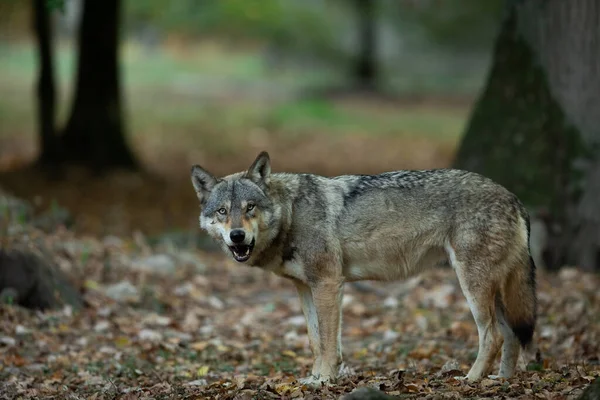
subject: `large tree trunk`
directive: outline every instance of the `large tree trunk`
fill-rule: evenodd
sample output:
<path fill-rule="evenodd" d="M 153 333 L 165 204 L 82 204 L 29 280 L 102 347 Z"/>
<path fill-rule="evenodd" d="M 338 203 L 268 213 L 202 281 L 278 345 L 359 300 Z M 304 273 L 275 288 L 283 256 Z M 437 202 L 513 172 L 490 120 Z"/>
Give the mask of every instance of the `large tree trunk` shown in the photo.
<path fill-rule="evenodd" d="M 59 158 L 58 151 L 58 138 L 55 131 L 55 91 L 54 74 L 52 50 L 52 34 L 49 11 L 46 4 L 46 0 L 33 0 L 32 4 L 33 12 L 33 26 L 38 46 L 39 66 L 38 78 L 36 90 L 37 98 L 37 107 L 38 135 L 40 151 L 39 162 L 43 165 L 47 165 L 56 164 Z"/>
<path fill-rule="evenodd" d="M 65 129 L 63 139 L 64 161 L 83 165 L 99 170 L 115 167 L 132 168 L 136 166 L 136 162 L 126 143 L 122 118 L 120 83 L 118 68 L 118 59 L 120 0 L 97 1 L 93 0 L 85 0 L 79 34 L 79 55 L 75 98 L 71 113 Z"/>
<path fill-rule="evenodd" d="M 597 152 L 600 141 L 600 23 L 600 3 L 595 0 L 530 0 L 526 1 L 508 0 L 506 17 L 495 44 L 493 65 L 489 74 L 486 87 L 474 109 L 455 163 L 456 167 L 479 172 L 500 182 L 516 193 L 531 210 L 543 210 L 550 215 L 549 247 L 550 253 L 546 261 L 547 267 L 554 268 L 567 264 L 593 269 L 600 265 L 600 158 Z"/>
<path fill-rule="evenodd" d="M 354 69 L 354 77 L 356 82 L 360 88 L 365 89 L 372 90 L 376 89 L 378 76 L 377 59 L 377 39 L 376 32 L 377 24 L 376 19 L 375 0 L 354 0 L 358 21 L 359 47 L 359 52 Z"/>

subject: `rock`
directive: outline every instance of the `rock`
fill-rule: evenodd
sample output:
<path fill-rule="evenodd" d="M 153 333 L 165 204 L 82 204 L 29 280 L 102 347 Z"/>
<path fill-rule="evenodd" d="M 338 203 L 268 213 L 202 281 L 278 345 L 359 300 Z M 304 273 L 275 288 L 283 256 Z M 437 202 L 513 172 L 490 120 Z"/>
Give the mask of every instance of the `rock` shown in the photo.
<path fill-rule="evenodd" d="M 139 301 L 139 297 L 140 297 L 138 289 L 129 282 L 131 281 L 125 280 L 120 282 L 106 287 L 105 290 L 105 294 L 109 297 L 116 301 L 122 302 L 129 301 L 135 302 Z"/>
<path fill-rule="evenodd" d="M 175 273 L 176 269 L 176 265 L 173 259 L 169 256 L 165 254 L 156 254 L 133 261 L 131 265 L 132 268 L 139 271 L 149 272 L 164 275 L 170 275 Z"/>
<path fill-rule="evenodd" d="M 71 283 L 65 275 L 50 257 L 42 258 L 28 249 L 19 247 L 9 250 L 0 248 L 0 293 L 4 293 L 4 297 L 10 291 L 13 303 L 27 308 L 43 310 L 48 309 L 59 309 L 67 305 L 71 305 L 75 311 L 83 308 L 83 301 L 79 292 Z"/>

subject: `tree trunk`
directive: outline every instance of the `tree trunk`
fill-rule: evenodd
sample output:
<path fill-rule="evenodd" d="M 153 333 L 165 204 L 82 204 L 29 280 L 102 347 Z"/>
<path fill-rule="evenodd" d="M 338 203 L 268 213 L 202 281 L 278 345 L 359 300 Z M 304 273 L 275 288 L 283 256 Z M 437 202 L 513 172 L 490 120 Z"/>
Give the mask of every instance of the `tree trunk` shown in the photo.
<path fill-rule="evenodd" d="M 600 143 L 600 31 L 600 4 L 595 0 L 574 0 L 567 2 L 559 0 L 507 0 L 507 14 L 495 43 L 493 63 L 484 89 L 474 109 L 455 162 L 456 167 L 479 172 L 494 179 L 516 193 L 530 209 L 547 211 L 550 223 L 548 268 L 557 268 L 565 264 L 581 266 L 589 270 L 599 267 L 600 260 L 600 159 L 596 151 Z"/>
<path fill-rule="evenodd" d="M 55 91 L 54 74 L 52 50 L 52 35 L 49 11 L 46 4 L 46 0 L 34 0 L 32 5 L 33 11 L 33 26 L 38 46 L 39 64 L 37 87 L 37 109 L 38 135 L 40 151 L 39 162 L 43 165 L 47 165 L 56 164 L 58 160 L 58 138 L 55 131 Z"/>
<path fill-rule="evenodd" d="M 79 164 L 98 170 L 103 170 L 113 167 L 135 168 L 136 162 L 126 143 L 122 118 L 120 84 L 118 69 L 118 59 L 120 0 L 97 1 L 85 0 L 79 34 L 79 56 L 75 97 L 73 107 L 63 135 L 63 158 L 65 162 Z"/>
<path fill-rule="evenodd" d="M 375 90 L 377 86 L 378 71 L 377 64 L 377 44 L 376 27 L 377 29 L 376 19 L 375 0 L 354 0 L 358 21 L 359 47 L 359 54 L 354 69 L 354 75 L 356 82 L 360 88 L 370 90 Z"/>

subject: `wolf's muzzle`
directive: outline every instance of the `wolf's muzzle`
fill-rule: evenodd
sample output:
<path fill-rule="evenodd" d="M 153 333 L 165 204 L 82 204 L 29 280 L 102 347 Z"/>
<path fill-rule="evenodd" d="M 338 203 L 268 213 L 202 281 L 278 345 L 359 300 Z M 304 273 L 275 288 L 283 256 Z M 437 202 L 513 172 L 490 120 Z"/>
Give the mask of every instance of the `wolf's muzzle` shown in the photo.
<path fill-rule="evenodd" d="M 241 244 L 236 244 L 229 246 L 229 248 L 235 260 L 239 262 L 245 262 L 250 258 L 255 244 L 254 238 L 249 245 Z M 232 237 L 232 241 L 234 241 Z"/>
<path fill-rule="evenodd" d="M 236 244 L 240 244 L 244 242 L 245 238 L 245 233 L 243 229 L 235 229 L 231 231 L 229 236 L 230 236 L 231 241 Z"/>

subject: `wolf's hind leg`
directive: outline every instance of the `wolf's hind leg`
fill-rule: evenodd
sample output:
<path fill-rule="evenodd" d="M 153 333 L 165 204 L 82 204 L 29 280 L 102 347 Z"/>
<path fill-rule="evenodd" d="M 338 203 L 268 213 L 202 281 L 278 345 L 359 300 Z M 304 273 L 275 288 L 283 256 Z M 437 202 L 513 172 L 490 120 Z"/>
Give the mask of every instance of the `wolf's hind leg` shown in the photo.
<path fill-rule="evenodd" d="M 465 277 L 459 278 L 461 287 L 466 298 L 477 327 L 479 341 L 477 358 L 467 375 L 468 381 L 476 381 L 487 375 L 492 368 L 502 342 L 502 338 L 498 330 L 494 306 L 493 305 L 493 293 L 487 288 L 474 287 L 470 285 Z"/>
<path fill-rule="evenodd" d="M 498 331 L 495 302 L 496 290 L 492 281 L 482 276 L 467 272 L 466 265 L 462 260 L 467 258 L 456 255 L 453 249 L 449 244 L 446 248 L 451 265 L 455 269 L 461 289 L 466 299 L 477 326 L 479 344 L 477 358 L 466 377 L 470 381 L 477 381 L 489 372 L 493 365 L 502 343 L 502 337 Z M 470 271 L 484 271 L 488 268 L 483 265 L 477 265 L 476 261 L 470 260 L 469 265 Z"/>
<path fill-rule="evenodd" d="M 504 313 L 501 307 L 497 304 L 496 311 L 498 317 L 500 333 L 502 333 L 504 340 L 502 347 L 502 352 L 499 376 L 503 378 L 509 378 L 513 376 L 516 369 L 517 364 L 520 352 L 520 344 L 518 339 L 506 320 Z"/>
<path fill-rule="evenodd" d="M 505 342 L 503 346 L 500 371 L 500 377 L 509 378 L 513 376 L 520 357 L 521 348 L 525 348 L 524 354 L 528 354 L 532 343 L 536 319 L 535 267 L 533 260 L 525 248 L 521 247 L 521 253 L 515 252 L 516 256 L 505 270 L 507 271 L 500 287 L 500 294 L 497 305 L 500 327 Z"/>

